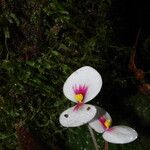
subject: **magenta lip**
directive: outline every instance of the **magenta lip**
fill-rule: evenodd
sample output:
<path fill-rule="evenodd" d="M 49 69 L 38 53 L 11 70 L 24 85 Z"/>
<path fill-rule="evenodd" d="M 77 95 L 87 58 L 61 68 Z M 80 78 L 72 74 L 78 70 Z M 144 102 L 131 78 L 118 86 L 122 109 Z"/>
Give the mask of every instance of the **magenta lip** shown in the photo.
<path fill-rule="evenodd" d="M 112 131 L 112 128 L 107 128 L 105 125 L 106 118 L 103 116 L 101 116 L 98 120 L 100 121 L 103 126 L 103 129 L 106 131 Z"/>
<path fill-rule="evenodd" d="M 75 106 L 73 110 L 73 111 L 77 111 L 78 110 L 82 107 L 84 103 L 82 103 L 78 102 Z"/>
<path fill-rule="evenodd" d="M 107 129 L 104 123 L 105 123 L 106 120 L 104 116 L 102 116 L 98 119 L 103 126 L 103 129 L 106 130 Z"/>
<path fill-rule="evenodd" d="M 80 85 L 78 86 L 76 85 L 72 87 L 75 94 L 82 94 L 83 96 L 83 101 L 84 99 L 84 98 L 87 92 L 88 88 L 88 87 L 84 85 Z M 83 103 L 78 102 L 74 108 L 74 112 L 76 110 L 80 110 L 78 109 L 82 107 L 84 103 L 82 102 Z"/>

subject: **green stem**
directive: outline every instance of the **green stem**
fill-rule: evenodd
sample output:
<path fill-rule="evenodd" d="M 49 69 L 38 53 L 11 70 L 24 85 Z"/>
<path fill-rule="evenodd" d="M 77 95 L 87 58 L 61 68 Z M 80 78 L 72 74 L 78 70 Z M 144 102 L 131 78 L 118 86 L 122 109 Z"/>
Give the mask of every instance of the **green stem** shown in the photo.
<path fill-rule="evenodd" d="M 91 127 L 88 125 L 88 127 L 91 137 L 93 141 L 94 147 L 95 145 L 95 150 L 98 150 L 98 145 L 93 131 Z"/>
<path fill-rule="evenodd" d="M 106 142 L 105 140 L 105 146 L 104 150 L 108 150 L 109 149 L 108 144 L 107 140 Z"/>

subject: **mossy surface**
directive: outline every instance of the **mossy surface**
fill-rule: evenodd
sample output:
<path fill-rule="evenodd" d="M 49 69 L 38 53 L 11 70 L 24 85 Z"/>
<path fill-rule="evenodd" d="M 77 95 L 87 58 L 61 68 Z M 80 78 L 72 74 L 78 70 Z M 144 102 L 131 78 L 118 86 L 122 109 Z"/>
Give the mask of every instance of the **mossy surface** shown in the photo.
<path fill-rule="evenodd" d="M 58 119 L 61 112 L 74 104 L 65 98 L 62 91 L 63 84 L 69 75 L 77 69 L 85 65 L 90 65 L 99 71 L 102 76 L 103 82 L 103 86 L 100 93 L 91 103 L 102 107 L 108 111 L 111 115 L 113 120 L 113 125 L 124 124 L 136 129 L 139 134 L 139 138 L 135 142 L 124 145 L 119 145 L 109 144 L 109 150 L 150 150 L 150 108 L 150 101 L 149 97 L 141 94 L 138 90 L 138 83 L 132 74 L 128 71 L 128 66 L 131 49 L 139 27 L 142 27 L 141 36 L 138 43 L 136 60 L 138 67 L 142 68 L 146 73 L 146 82 L 149 83 L 150 54 L 149 21 L 149 16 L 150 10 L 147 3 L 143 2 L 134 4 L 130 1 L 106 0 L 82 0 L 78 1 L 72 0 L 41 0 L 29 0 L 1 0 L 0 3 L 0 119 L 0 150 L 12 150 L 19 149 L 21 143 L 19 139 L 22 133 L 17 134 L 16 127 L 20 123 L 28 130 L 32 136 L 30 139 L 34 137 L 40 141 L 43 145 L 49 149 L 94 150 L 94 148 L 87 126 L 76 128 L 66 129 L 61 126 Z M 104 143 L 101 134 L 96 134 L 97 140 L 100 148 L 104 149 Z"/>

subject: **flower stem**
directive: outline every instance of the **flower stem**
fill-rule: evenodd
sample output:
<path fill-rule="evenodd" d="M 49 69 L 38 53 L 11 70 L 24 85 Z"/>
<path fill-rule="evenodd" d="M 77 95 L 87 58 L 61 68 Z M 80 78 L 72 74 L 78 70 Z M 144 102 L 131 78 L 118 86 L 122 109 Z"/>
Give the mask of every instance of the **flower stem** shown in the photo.
<path fill-rule="evenodd" d="M 106 142 L 105 140 L 105 146 L 104 150 L 108 150 L 109 149 L 108 144 L 107 140 Z"/>
<path fill-rule="evenodd" d="M 95 135 L 91 127 L 88 125 L 88 127 L 91 137 L 93 141 L 94 147 L 95 145 L 95 150 L 98 150 L 98 146 Z"/>

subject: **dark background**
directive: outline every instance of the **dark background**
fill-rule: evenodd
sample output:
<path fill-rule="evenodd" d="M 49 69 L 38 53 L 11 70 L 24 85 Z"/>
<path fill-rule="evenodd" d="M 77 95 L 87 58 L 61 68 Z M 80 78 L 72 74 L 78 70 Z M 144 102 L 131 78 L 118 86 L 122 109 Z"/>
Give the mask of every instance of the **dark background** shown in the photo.
<path fill-rule="evenodd" d="M 102 76 L 103 82 L 103 86 L 99 95 L 90 103 L 98 105 L 107 110 L 111 115 L 113 119 L 113 125 L 123 124 L 132 127 L 138 132 L 139 136 L 137 140 L 129 144 L 121 145 L 109 144 L 109 150 L 150 150 L 150 104 L 149 89 L 145 92 L 141 92 L 139 86 L 145 84 L 149 85 L 150 40 L 150 6 L 148 1 L 124 0 L 121 1 L 117 0 L 82 0 L 78 1 L 74 0 L 41 0 L 14 0 L 1 0 L 0 5 L 0 98 L 0 150 L 13 150 L 17 149 L 26 150 L 66 149 L 79 150 L 85 149 L 89 150 L 93 150 L 93 144 L 86 125 L 79 128 L 64 128 L 60 126 L 58 119 L 61 112 L 73 104 L 64 97 L 62 90 L 63 84 L 69 75 L 77 69 L 85 65 L 90 65 L 99 71 Z M 131 54 L 138 32 L 141 27 L 141 30 L 136 51 L 135 63 L 137 67 L 141 69 L 145 72 L 145 76 L 142 82 L 136 79 L 135 75 L 128 67 Z M 104 148 L 104 142 L 100 134 L 95 134 L 101 150 Z"/>

